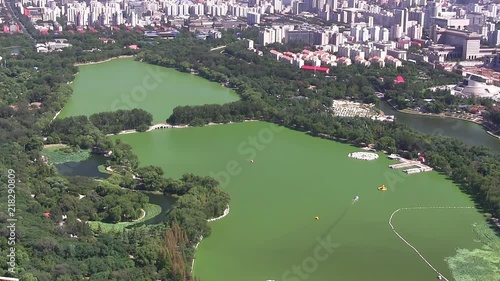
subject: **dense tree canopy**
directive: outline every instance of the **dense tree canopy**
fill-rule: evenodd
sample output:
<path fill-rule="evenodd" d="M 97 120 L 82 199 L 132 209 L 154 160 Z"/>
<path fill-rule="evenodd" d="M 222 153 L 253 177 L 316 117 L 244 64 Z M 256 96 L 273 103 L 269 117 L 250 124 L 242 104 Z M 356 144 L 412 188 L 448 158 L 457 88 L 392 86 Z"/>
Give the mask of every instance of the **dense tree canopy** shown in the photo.
<path fill-rule="evenodd" d="M 120 34 L 111 35 L 118 40 L 116 45 L 107 47 L 98 40 L 96 35 L 76 35 L 68 39 L 77 48 L 70 48 L 58 53 L 38 54 L 34 52 L 34 42 L 23 36 L 0 36 L 0 56 L 7 59 L 0 65 L 0 191 L 7 195 L 8 169 L 16 171 L 16 215 L 19 220 L 16 226 L 16 273 L 8 272 L 7 258 L 7 247 L 8 228 L 0 230 L 1 257 L 0 275 L 18 277 L 22 280 L 56 281 L 69 280 L 162 280 L 183 281 L 192 280 L 190 262 L 194 254 L 193 247 L 200 239 L 199 234 L 207 236 L 210 232 L 206 219 L 213 216 L 220 216 L 229 200 L 228 194 L 219 190 L 217 181 L 188 175 L 180 179 L 167 179 L 163 177 L 163 171 L 157 167 L 145 167 L 138 170 L 139 162 L 128 144 L 107 138 L 106 134 L 129 129 L 145 130 L 152 122 L 151 114 L 139 109 L 52 120 L 73 92 L 69 84 L 78 70 L 74 65 L 78 61 L 100 60 L 115 56 L 134 53 L 122 47 L 131 36 Z M 106 179 L 97 180 L 84 177 L 66 177 L 59 174 L 54 166 L 44 162 L 41 153 L 44 144 L 67 144 L 77 149 L 91 149 L 94 153 L 107 155 L 106 162 L 116 173 Z M 130 221 L 139 218 L 149 197 L 132 189 L 163 191 L 180 196 L 179 201 L 189 202 L 190 206 L 183 205 L 182 211 L 193 216 L 183 215 L 184 220 L 195 222 L 187 224 L 177 219 L 170 219 L 163 224 L 133 228 L 118 233 L 91 229 L 85 221 L 97 221 L 113 223 Z M 0 203 L 0 221 L 6 224 L 7 214 L 6 200 Z M 180 183 L 181 189 L 173 191 L 168 188 L 171 182 Z M 18 56 L 10 56 L 11 45 L 21 50 Z M 197 200 L 182 199 L 190 190 Z M 101 48 L 95 52 L 82 52 L 92 48 Z"/>
<path fill-rule="evenodd" d="M 144 130 L 151 122 L 150 114 L 140 110 L 105 113 L 52 120 L 73 92 L 69 84 L 77 72 L 75 63 L 139 53 L 124 47 L 137 43 L 142 49 L 136 59 L 189 72 L 195 71 L 201 76 L 235 89 L 242 99 L 232 104 L 178 107 L 167 120 L 174 124 L 202 125 L 212 122 L 226 122 L 253 119 L 265 120 L 322 137 L 359 144 L 372 143 L 379 148 L 413 158 L 422 153 L 431 165 L 457 182 L 486 209 L 497 213 L 500 208 L 500 156 L 484 148 L 469 147 L 454 139 L 420 134 L 396 123 L 383 123 L 360 118 L 334 118 L 329 111 L 333 99 L 350 99 L 373 103 L 378 101 L 374 92 L 383 92 L 401 108 L 421 103 L 423 98 L 433 98 L 439 101 L 430 111 L 436 112 L 459 103 L 444 92 L 430 92 L 421 90 L 430 86 L 455 81 L 457 76 L 421 65 L 395 69 L 388 68 L 332 67 L 330 76 L 315 75 L 246 50 L 244 40 L 236 40 L 237 30 L 228 30 L 220 40 L 198 41 L 192 34 L 184 33 L 174 40 L 143 41 L 138 32 L 107 31 L 104 35 L 117 40 L 116 44 L 105 44 L 97 39 L 104 34 L 64 34 L 74 46 L 57 53 L 36 54 L 33 41 L 23 36 L 0 36 L 0 55 L 7 60 L 0 68 L 0 190 L 6 195 L 7 169 L 16 170 L 16 201 L 18 212 L 16 255 L 18 272 L 12 274 L 7 271 L 7 229 L 0 230 L 1 258 L 0 275 L 21 277 L 21 280 L 57 281 L 66 280 L 157 280 L 185 281 L 192 280 L 190 267 L 195 245 L 201 237 L 211 234 L 206 219 L 221 216 L 229 201 L 229 195 L 221 190 L 214 179 L 187 174 L 179 179 L 165 179 L 163 170 L 153 166 L 139 167 L 139 162 L 128 144 L 107 138 L 106 134 L 128 129 Z M 85 177 L 62 177 L 54 167 L 41 161 L 41 150 L 44 144 L 61 143 L 107 155 L 107 163 L 116 173 L 107 179 L 99 181 Z M 118 233 L 92 230 L 84 221 L 125 222 L 135 219 L 148 201 L 141 192 L 132 190 L 158 191 L 176 195 L 178 199 L 163 224 L 129 229 Z M 397 75 L 403 75 L 408 83 L 403 86 L 390 83 Z M 5 202 L 0 202 L 0 221 L 4 223 L 7 219 Z M 241 38 L 255 38 L 255 30 L 241 31 Z M 210 47 L 227 45 L 224 52 L 211 52 Z M 489 121 L 498 124 L 498 114 L 490 112 Z M 10 56 L 10 50 L 17 45 L 20 55 Z M 421 73 L 429 73 L 427 80 L 420 80 Z M 42 43 L 50 37 L 36 36 Z"/>
<path fill-rule="evenodd" d="M 91 123 L 104 133 L 117 133 L 124 130 L 131 130 L 146 131 L 148 127 L 152 125 L 153 116 L 148 112 L 142 109 L 134 109 L 130 110 L 118 110 L 114 112 L 109 112 L 97 113 L 90 116 L 89 119 Z"/>

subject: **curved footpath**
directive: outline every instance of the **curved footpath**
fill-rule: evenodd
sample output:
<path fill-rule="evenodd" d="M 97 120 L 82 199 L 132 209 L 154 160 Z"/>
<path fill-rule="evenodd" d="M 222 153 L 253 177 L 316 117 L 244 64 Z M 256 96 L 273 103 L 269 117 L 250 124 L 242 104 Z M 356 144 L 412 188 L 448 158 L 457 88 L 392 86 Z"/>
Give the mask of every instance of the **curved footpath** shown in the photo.
<path fill-rule="evenodd" d="M 115 57 L 114 57 L 107 59 L 99 61 L 88 62 L 84 63 L 75 63 L 74 66 L 90 65 L 102 63 L 108 62 L 117 59 L 128 58 L 132 58 L 135 56 L 133 55 L 123 55 Z"/>
<path fill-rule="evenodd" d="M 449 280 L 440 273 L 430 262 L 426 260 L 420 252 L 406 240 L 396 231 L 392 223 L 393 216 L 398 212 L 401 210 L 412 210 L 433 209 L 473 209 L 473 207 L 411 207 L 407 208 L 400 208 L 394 211 L 391 215 L 389 219 L 389 225 L 390 225 L 393 232 L 406 244 L 415 251 L 418 255 L 432 270 L 438 274 L 438 276 L 441 276 L 442 280 L 449 281 Z"/>
<path fill-rule="evenodd" d="M 119 222 L 116 224 L 128 224 L 134 222 L 139 222 L 145 218 L 146 214 L 147 214 L 145 210 L 141 208 L 141 216 L 138 218 L 137 219 L 126 222 Z"/>
<path fill-rule="evenodd" d="M 134 220 L 131 221 L 133 222 L 138 222 L 145 218 L 146 214 L 146 211 L 145 210 L 141 208 L 141 216 L 138 218 Z"/>
<path fill-rule="evenodd" d="M 207 222 L 211 222 L 219 220 L 225 217 L 229 214 L 230 210 L 230 208 L 228 204 L 226 208 L 221 216 L 214 218 L 208 219 Z M 205 237 L 201 236 L 199 242 L 194 246 L 195 250 L 196 250 L 203 239 Z M 193 271 L 195 262 L 195 258 L 193 258 L 191 269 L 191 274 Z"/>

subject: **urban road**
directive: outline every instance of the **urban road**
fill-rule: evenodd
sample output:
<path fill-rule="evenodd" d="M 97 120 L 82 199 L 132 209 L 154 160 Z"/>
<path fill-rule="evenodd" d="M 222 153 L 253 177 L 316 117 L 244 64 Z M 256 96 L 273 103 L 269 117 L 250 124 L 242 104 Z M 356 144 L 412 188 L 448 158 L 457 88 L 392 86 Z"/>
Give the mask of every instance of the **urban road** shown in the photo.
<path fill-rule="evenodd" d="M 20 26 L 23 32 L 23 34 L 27 35 L 30 39 L 35 41 L 35 40 L 31 34 L 29 33 L 27 29 L 21 21 L 16 13 L 13 8 L 14 7 L 16 2 L 12 0 L 8 0 L 10 1 L 4 1 L 3 4 L 4 8 L 5 8 L 10 12 L 9 14 L 12 19 Z"/>

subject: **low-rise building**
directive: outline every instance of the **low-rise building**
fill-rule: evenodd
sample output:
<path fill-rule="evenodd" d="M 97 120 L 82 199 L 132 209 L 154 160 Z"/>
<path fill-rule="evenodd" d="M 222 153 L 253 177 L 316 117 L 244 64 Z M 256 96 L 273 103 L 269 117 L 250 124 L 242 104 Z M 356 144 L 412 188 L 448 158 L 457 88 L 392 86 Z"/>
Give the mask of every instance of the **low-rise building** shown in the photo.
<path fill-rule="evenodd" d="M 480 75 L 474 74 L 469 74 L 464 80 L 459 83 L 451 90 L 451 94 L 456 95 L 468 97 L 474 96 L 484 98 L 490 98 L 496 101 L 500 101 L 500 87 L 487 83 L 488 78 Z"/>
<path fill-rule="evenodd" d="M 66 39 L 55 39 L 54 41 L 43 43 L 45 44 L 37 44 L 36 43 L 35 48 L 38 53 L 46 53 L 56 51 L 61 51 L 61 49 L 65 48 L 72 47 L 72 45 L 68 43 Z"/>

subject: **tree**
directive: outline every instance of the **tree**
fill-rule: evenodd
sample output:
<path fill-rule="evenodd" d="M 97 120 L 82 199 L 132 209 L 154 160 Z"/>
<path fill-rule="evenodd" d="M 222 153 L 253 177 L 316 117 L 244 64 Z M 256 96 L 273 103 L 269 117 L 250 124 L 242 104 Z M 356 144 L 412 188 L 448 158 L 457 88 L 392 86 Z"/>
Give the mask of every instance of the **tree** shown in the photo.
<path fill-rule="evenodd" d="M 385 136 L 383 137 L 382 137 L 376 141 L 376 145 L 377 149 L 384 150 L 388 151 L 390 153 L 394 152 L 396 149 L 396 143 L 394 139 L 391 137 Z"/>
<path fill-rule="evenodd" d="M 169 180 L 163 191 L 168 194 L 173 194 L 182 195 L 186 193 L 187 191 L 186 189 L 183 181 L 178 179 L 172 179 L 174 180 Z"/>
<path fill-rule="evenodd" d="M 145 190 L 154 191 L 162 190 L 166 183 L 166 181 L 163 177 L 164 172 L 163 171 L 161 167 L 153 166 L 147 166 L 139 168 L 136 172 L 138 176 L 141 180 L 143 184 L 143 187 Z"/>
<path fill-rule="evenodd" d="M 141 246 L 139 246 L 136 250 L 135 261 L 141 265 L 142 266 L 152 265 L 156 265 L 158 260 L 158 256 L 159 252 L 157 246 L 156 241 L 152 240 L 154 241 L 145 241 L 145 243 Z"/>
<path fill-rule="evenodd" d="M 120 206 L 116 206 L 114 207 L 109 209 L 107 213 L 107 217 L 106 220 L 114 223 L 119 222 L 122 220 L 122 216 L 123 212 L 121 207 Z"/>

